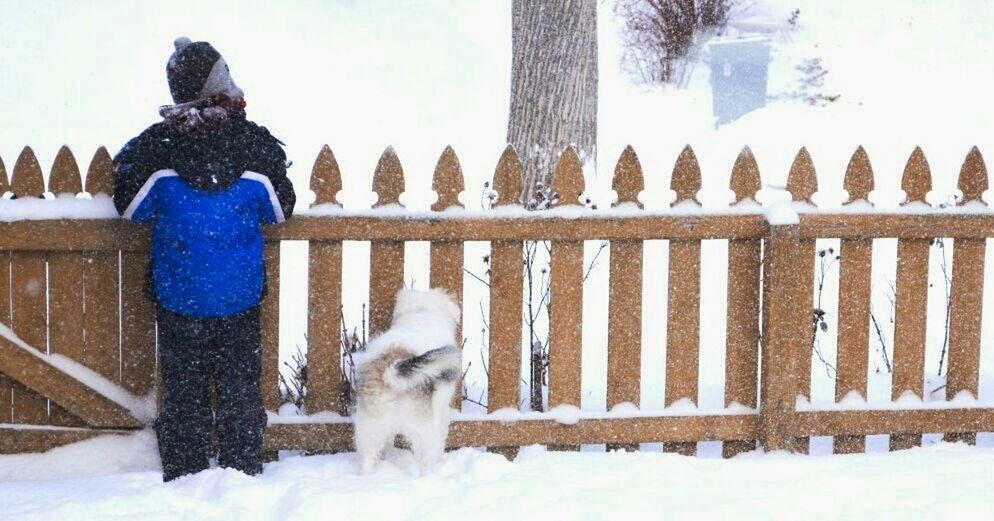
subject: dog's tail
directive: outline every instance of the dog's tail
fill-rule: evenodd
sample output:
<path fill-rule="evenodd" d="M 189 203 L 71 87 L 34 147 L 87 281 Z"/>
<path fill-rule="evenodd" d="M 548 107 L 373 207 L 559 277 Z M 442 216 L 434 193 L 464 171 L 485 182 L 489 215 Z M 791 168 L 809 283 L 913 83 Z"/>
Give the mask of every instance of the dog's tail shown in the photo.
<path fill-rule="evenodd" d="M 434 349 L 419 355 L 396 361 L 386 369 L 386 381 L 393 389 L 401 391 L 432 385 L 437 382 L 454 382 L 459 379 L 461 368 L 461 359 L 459 350 L 454 345 L 449 345 Z"/>

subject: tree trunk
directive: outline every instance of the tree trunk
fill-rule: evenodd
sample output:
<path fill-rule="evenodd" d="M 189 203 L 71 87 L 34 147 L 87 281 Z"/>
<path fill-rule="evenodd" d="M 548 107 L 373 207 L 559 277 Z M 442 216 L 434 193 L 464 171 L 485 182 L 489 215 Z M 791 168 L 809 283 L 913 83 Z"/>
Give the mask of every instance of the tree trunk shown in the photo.
<path fill-rule="evenodd" d="M 514 0 L 512 18 L 512 59 L 511 94 L 507 141 L 515 147 L 521 161 L 523 180 L 522 201 L 527 208 L 540 209 L 546 206 L 536 196 L 539 183 L 549 189 L 558 159 L 565 147 L 574 145 L 584 165 L 595 161 L 598 68 L 597 59 L 596 0 Z M 530 354 L 530 402 L 532 410 L 543 410 L 543 386 L 547 368 L 545 362 L 547 344 L 532 334 Z M 547 277 L 529 277 L 529 294 L 543 295 L 549 288 L 533 286 L 537 279 L 548 285 Z M 526 269 L 534 269 L 536 248 L 528 248 L 530 258 L 525 260 Z M 529 316 L 529 327 L 534 328 L 534 316 Z M 543 306 L 547 313 L 551 304 L 547 302 Z"/>
<path fill-rule="evenodd" d="M 527 205 L 533 199 L 537 182 L 549 187 L 559 155 L 566 146 L 574 144 L 584 164 L 595 160 L 598 68 L 597 59 L 596 0 L 514 0 L 512 19 L 512 53 L 511 98 L 507 140 L 517 149 L 523 168 L 523 202 Z"/>

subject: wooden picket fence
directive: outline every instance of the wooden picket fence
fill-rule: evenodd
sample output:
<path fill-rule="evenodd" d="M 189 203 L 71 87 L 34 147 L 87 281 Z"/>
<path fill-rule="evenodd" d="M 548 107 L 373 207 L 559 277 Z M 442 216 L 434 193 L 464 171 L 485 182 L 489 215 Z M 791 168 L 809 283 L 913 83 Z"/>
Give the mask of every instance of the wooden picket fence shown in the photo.
<path fill-rule="evenodd" d="M 810 395 L 812 319 L 816 238 L 841 238 L 837 390 L 839 400 L 852 390 L 867 395 L 872 241 L 877 238 L 899 239 L 893 395 L 923 395 L 929 240 L 938 237 L 954 238 L 947 397 L 966 390 L 977 397 L 985 240 L 994 235 L 994 212 L 945 210 L 915 212 L 801 211 L 799 224 L 772 224 L 760 213 L 707 213 L 585 210 L 574 216 L 548 212 L 487 214 L 452 211 L 464 186 L 457 156 L 447 147 L 438 162 L 432 186 L 439 196 L 430 213 L 377 213 L 298 216 L 265 232 L 269 296 L 263 301 L 264 401 L 268 410 L 278 409 L 278 350 L 280 246 L 281 240 L 309 240 L 308 412 L 342 412 L 341 331 L 343 241 L 370 241 L 369 325 L 373 333 L 388 327 L 395 291 L 403 285 L 404 241 L 430 241 L 430 284 L 462 296 L 464 241 L 491 242 L 488 408 L 519 408 L 522 346 L 523 242 L 551 240 L 551 306 L 548 406 L 579 405 L 581 394 L 583 240 L 610 240 L 610 269 L 607 406 L 640 402 L 644 240 L 669 240 L 665 404 L 687 399 L 698 404 L 701 240 L 728 240 L 728 288 L 725 404 L 739 403 L 749 409 L 618 416 L 589 415 L 570 425 L 545 416 L 517 420 L 461 419 L 453 424 L 450 446 L 489 446 L 507 452 L 527 443 L 563 446 L 596 443 L 628 447 L 643 442 L 664 442 L 667 449 L 693 455 L 698 441 L 723 440 L 726 456 L 753 449 L 758 441 L 767 449 L 806 450 L 809 436 L 834 436 L 837 452 L 861 452 L 866 435 L 890 434 L 894 450 L 918 445 L 923 433 L 943 433 L 970 441 L 972 433 L 994 431 L 994 408 L 973 407 L 896 410 L 796 410 L 796 397 Z M 155 332 L 153 307 L 141 294 L 149 245 L 147 229 L 116 219 L 54 219 L 0 222 L 0 320 L 31 346 L 76 360 L 137 396 L 155 389 Z M 0 452 L 36 451 L 102 433 L 140 428 L 142 424 L 122 407 L 47 361 L 0 337 Z M 352 446 L 349 421 L 271 424 L 267 436 L 268 449 L 347 450 Z M 379 160 L 372 183 L 380 206 L 399 205 L 405 179 L 398 157 L 389 148 Z M 310 182 L 317 204 L 334 204 L 343 183 L 332 151 L 326 146 L 315 161 Z M 521 192 L 520 162 L 510 147 L 499 159 L 493 181 L 497 207 L 518 206 Z M 617 164 L 613 182 L 619 205 L 637 205 L 644 175 L 634 150 L 627 147 Z M 678 204 L 687 205 L 701 188 L 701 173 L 693 150 L 687 146 L 676 162 L 670 184 Z M 585 187 L 580 162 L 573 149 L 564 151 L 553 180 L 563 206 L 575 204 Z M 19 198 L 37 197 L 45 191 L 41 168 L 30 149 L 25 149 L 15 164 L 9 189 Z M 730 184 L 736 203 L 751 199 L 761 187 L 758 165 L 747 147 L 735 161 Z M 978 204 L 988 181 L 982 154 L 974 148 L 964 162 L 959 180 L 963 203 Z M 47 191 L 58 195 L 85 191 L 72 153 L 63 147 L 52 168 Z M 926 156 L 917 148 L 907 163 L 902 183 L 909 204 L 921 202 L 932 186 Z M 803 148 L 792 165 L 787 187 L 796 203 L 808 203 L 818 184 L 810 156 Z M 843 182 L 853 201 L 866 200 L 874 181 L 869 158 L 861 147 L 853 156 Z M 85 188 L 90 195 L 112 192 L 111 159 L 102 147 L 90 163 Z M 6 174 L 0 162 L 0 189 L 7 190 Z"/>

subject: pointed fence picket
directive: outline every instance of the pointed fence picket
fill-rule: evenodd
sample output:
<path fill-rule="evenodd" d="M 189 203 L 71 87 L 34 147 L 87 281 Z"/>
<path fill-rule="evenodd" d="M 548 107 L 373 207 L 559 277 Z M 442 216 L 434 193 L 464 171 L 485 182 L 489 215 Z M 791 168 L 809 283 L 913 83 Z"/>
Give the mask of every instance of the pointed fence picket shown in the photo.
<path fill-rule="evenodd" d="M 643 269 L 644 246 L 641 240 L 623 240 L 610 242 L 609 306 L 607 388 L 607 410 L 624 403 L 640 406 Z M 642 205 L 637 198 L 644 188 L 644 179 L 641 165 L 633 147 L 627 146 L 623 152 L 614 171 L 613 188 L 618 196 L 614 206 L 634 205 L 641 210 Z M 609 449 L 636 450 L 637 444 L 610 444 Z"/>
<path fill-rule="evenodd" d="M 390 324 L 397 292 L 404 286 L 404 275 L 405 247 L 404 241 L 391 240 L 372 242 L 370 249 L 369 322 L 371 334 L 375 335 L 388 329 Z M 393 148 L 387 148 L 380 157 L 373 178 L 373 191 L 379 196 L 374 208 L 394 205 L 403 208 L 400 197 L 404 190 L 404 176 L 401 164 Z"/>
<path fill-rule="evenodd" d="M 346 385 L 342 369 L 342 297 L 341 293 L 342 277 L 342 241 L 316 241 L 309 244 L 309 297 L 307 366 L 308 388 L 306 407 L 309 414 L 327 410 L 344 414 Z M 330 148 L 326 144 L 322 149 L 312 168 L 310 187 L 315 195 L 314 205 L 338 204 L 337 195 L 342 189 L 341 173 L 337 162 Z"/>
<path fill-rule="evenodd" d="M 728 243 L 728 262 L 725 383 L 725 407 L 737 404 L 752 408 L 758 406 L 757 384 L 759 356 L 759 348 L 761 241 L 757 239 L 731 239 Z M 732 170 L 730 186 L 735 195 L 734 204 L 755 200 L 756 193 L 762 188 L 758 165 L 750 149 L 746 147 L 740 154 Z M 723 456 L 728 457 L 755 449 L 756 440 L 738 440 L 724 443 Z"/>
<path fill-rule="evenodd" d="M 120 381 L 120 321 L 119 306 L 120 284 L 120 258 L 119 251 L 93 251 L 84 253 L 83 278 L 85 287 L 83 320 L 86 337 L 83 363 L 112 381 Z M 113 192 L 113 168 L 110 157 L 105 148 L 101 148 L 95 154 L 88 170 L 86 178 L 85 189 L 92 196 L 110 196 Z"/>
<path fill-rule="evenodd" d="M 262 304 L 263 397 L 267 410 L 279 408 L 280 244 L 282 240 L 309 240 L 308 390 L 305 400 L 308 413 L 329 411 L 347 414 L 347 383 L 342 372 L 342 241 L 371 241 L 370 322 L 373 333 L 389 326 L 396 291 L 402 286 L 405 241 L 431 242 L 431 284 L 461 298 L 465 240 L 490 241 L 487 411 L 521 408 L 522 358 L 530 343 L 522 337 L 523 241 L 549 241 L 552 258 L 548 406 L 580 406 L 584 240 L 610 241 L 606 401 L 609 410 L 623 403 L 641 403 L 644 240 L 670 240 L 665 404 L 699 400 L 701 240 L 728 240 L 728 297 L 724 402 L 758 410 L 717 414 L 608 416 L 564 424 L 545 416 L 508 422 L 462 419 L 453 423 L 449 442 L 454 446 L 483 446 L 512 457 L 519 445 L 538 443 L 568 449 L 587 443 L 607 443 L 610 449 L 635 449 L 641 442 L 663 442 L 666 449 L 693 455 L 698 441 L 720 440 L 727 457 L 756 447 L 806 451 L 808 436 L 834 436 L 837 452 L 863 451 L 865 435 L 889 433 L 893 450 L 918 445 L 921 432 L 946 432 L 950 438 L 971 441 L 975 432 L 994 432 L 994 416 L 985 408 L 906 410 L 796 410 L 796 396 L 810 397 L 815 248 L 817 238 L 841 238 L 837 400 L 853 390 L 866 396 L 872 242 L 875 237 L 898 238 L 897 298 L 893 396 L 922 393 L 929 243 L 933 238 L 954 238 L 947 398 L 966 390 L 976 396 L 979 375 L 980 323 L 986 237 L 994 235 L 994 218 L 984 212 L 918 213 L 806 212 L 819 183 L 810 155 L 802 148 L 791 167 L 786 186 L 800 214 L 800 224 L 769 224 L 757 213 L 673 215 L 641 211 L 643 172 L 634 149 L 627 147 L 618 161 L 612 185 L 618 196 L 613 215 L 579 209 L 520 215 L 508 207 L 521 207 L 521 165 L 513 149 L 505 149 L 492 178 L 502 216 L 463 216 L 457 211 L 464 182 L 457 154 L 447 146 L 437 162 L 431 186 L 438 196 L 429 217 L 327 215 L 301 216 L 268 229 L 265 250 L 268 294 Z M 109 221 L 71 221 L 71 232 L 59 229 L 66 221 L 0 222 L 0 320 L 37 348 L 78 360 L 138 396 L 155 388 L 155 307 L 141 295 L 147 271 L 148 240 L 139 226 Z M 10 371 L 0 378 L 0 423 L 51 423 L 99 434 L 92 412 L 75 402 L 71 414 L 54 402 L 67 399 L 66 388 L 44 396 L 22 385 L 26 375 Z M 47 188 L 57 199 L 88 192 L 94 198 L 107 198 L 113 189 L 111 156 L 98 149 L 84 179 L 70 149 L 62 148 L 55 157 Z M 269 429 L 266 449 L 347 450 L 351 444 L 349 422 L 286 424 L 277 420 Z M 581 205 L 585 184 L 576 150 L 563 151 L 552 185 L 560 206 Z M 693 150 L 687 146 L 676 163 L 670 183 L 680 209 L 695 206 L 702 176 Z M 342 176 L 329 147 L 324 147 L 313 165 L 310 185 L 317 205 L 336 204 Z M 387 148 L 373 176 L 379 207 L 399 204 L 405 181 L 399 158 Z M 729 184 L 740 210 L 746 209 L 761 187 L 759 166 L 747 147 L 734 163 Z M 32 150 L 25 148 L 12 170 L 10 189 L 17 198 L 39 197 L 45 190 L 42 174 Z M 928 161 L 918 148 L 907 162 L 902 183 L 908 208 L 921 204 L 931 185 Z M 979 206 L 988 174 L 978 149 L 969 153 L 960 173 L 961 205 Z M 45 448 L 76 437 L 0 426 L 0 451 Z M 866 200 L 874 185 L 867 152 L 859 148 L 850 162 L 844 183 L 852 201 Z M 0 189 L 7 190 L 6 170 L 0 161 Z"/>
<path fill-rule="evenodd" d="M 582 330 L 582 320 L 584 241 L 553 241 L 551 247 L 551 265 L 549 348 L 548 401 L 551 408 L 565 405 L 579 408 L 581 396 Z M 581 162 L 574 147 L 568 147 L 563 153 L 557 166 L 553 181 L 553 188 L 558 197 L 558 208 L 579 208 L 585 189 Z M 556 448 L 579 451 L 579 446 L 564 446 Z"/>
<path fill-rule="evenodd" d="M 46 256 L 44 252 L 25 251 L 11 253 L 11 329 L 26 342 L 47 352 L 46 295 L 47 288 L 46 275 Z M 41 169 L 31 148 L 25 147 L 16 161 L 11 181 L 11 190 L 16 198 L 42 197 L 45 190 Z M 48 400 L 15 382 L 13 397 L 13 422 L 28 424 L 48 424 Z"/>
<path fill-rule="evenodd" d="M 928 268 L 931 239 L 917 239 L 905 238 L 898 241 L 893 364 L 892 399 L 897 400 L 905 393 L 910 392 L 920 399 L 924 398 L 924 374 L 927 313 Z M 902 180 L 902 188 L 907 196 L 904 205 L 925 203 L 925 196 L 931 189 L 931 177 L 928 164 L 921 149 L 916 147 L 906 166 Z M 890 441 L 890 450 L 901 450 L 921 445 L 921 433 L 894 434 Z"/>
<path fill-rule="evenodd" d="M 950 400 L 965 391 L 978 398 L 984 275 L 986 248 L 986 238 L 954 238 L 949 327 L 949 343 L 946 396 Z M 958 185 L 963 195 L 960 204 L 984 204 L 980 196 L 988 184 L 987 170 L 982 156 L 978 148 L 973 148 L 965 160 L 960 173 Z M 974 432 L 958 432 L 947 435 L 946 440 L 975 443 L 976 437 Z"/>
<path fill-rule="evenodd" d="M 442 240 L 432 241 L 430 245 L 430 274 L 429 283 L 430 287 L 443 289 L 452 296 L 461 304 L 463 299 L 464 242 L 456 238 L 452 240 Z M 457 197 L 464 191 L 463 175 L 456 152 L 448 145 L 438 160 L 433 177 L 432 186 L 438 197 L 431 209 L 436 212 L 464 208 Z M 455 335 L 461 349 L 462 346 L 462 329 L 461 322 Z M 461 393 L 457 393 L 454 405 L 458 407 L 461 402 Z"/>
<path fill-rule="evenodd" d="M 464 242 L 456 239 L 432 241 L 429 249 L 430 268 L 429 287 L 442 289 L 452 296 L 462 308 L 463 296 Z M 464 181 L 458 158 L 451 146 L 447 146 L 438 160 L 432 182 L 432 187 L 437 195 L 437 201 L 431 206 L 432 211 L 441 212 L 452 209 L 464 208 L 458 198 L 464 189 Z M 456 328 L 456 337 L 460 350 L 463 344 L 462 322 Z M 453 398 L 453 408 L 461 408 L 462 393 L 458 391 Z M 456 388 L 461 392 L 462 386 L 461 380 Z"/>
<path fill-rule="evenodd" d="M 840 401 L 853 391 L 865 398 L 867 394 L 867 382 L 871 292 L 872 238 L 846 239 L 841 240 L 840 249 L 838 358 L 836 380 L 836 400 Z M 844 187 L 849 195 L 849 204 L 869 204 L 868 197 L 873 188 L 873 173 L 868 156 L 861 146 L 852 157 L 844 178 Z M 861 436 L 837 436 L 834 440 L 834 452 L 839 453 L 864 452 L 865 438 Z"/>
<path fill-rule="evenodd" d="M 63 355 L 77 361 L 82 361 L 84 357 L 85 340 L 82 320 L 84 315 L 83 256 L 76 252 L 49 252 L 47 256 L 48 270 L 48 302 L 49 352 Z M 83 190 L 79 167 L 72 153 L 68 147 L 63 146 L 58 153 L 49 175 L 49 192 L 58 197 L 74 197 Z M 68 426 L 80 426 L 82 422 L 65 412 L 55 404 L 51 404 L 50 419 L 52 424 Z"/>
<path fill-rule="evenodd" d="M 522 353 L 522 300 L 524 292 L 523 259 L 523 242 L 519 240 L 500 240 L 491 242 L 490 263 L 490 287 L 487 401 L 488 413 L 504 409 L 518 409 L 520 404 L 520 389 Z M 521 207 L 522 182 L 521 163 L 514 149 L 509 144 L 500 157 L 494 175 L 492 185 L 497 194 L 496 208 Z M 517 450 L 512 447 L 491 447 L 512 460 Z"/>
<path fill-rule="evenodd" d="M 580 377 L 582 333 L 581 322 L 582 285 L 583 281 L 583 241 L 553 241 L 551 259 L 551 300 L 549 366 L 549 406 L 571 405 L 579 408 L 581 384 Z M 554 189 L 559 195 L 560 201 L 558 207 L 567 208 L 580 206 L 579 200 L 584 190 L 582 166 L 575 150 L 570 146 L 563 154 L 558 164 L 553 182 Z"/>
<path fill-rule="evenodd" d="M 696 405 L 698 401 L 700 294 L 700 274 L 701 240 L 669 240 L 667 330 L 665 392 L 665 402 L 668 407 L 681 400 L 688 400 Z M 677 159 L 671 179 L 671 188 L 677 195 L 674 205 L 697 205 L 697 193 L 701 187 L 701 175 L 696 156 L 691 147 L 687 146 Z M 696 455 L 697 441 L 681 441 L 664 445 L 666 451 L 689 455 Z"/>
<path fill-rule="evenodd" d="M 49 186 L 48 191 L 57 197 L 62 196 L 74 196 L 83 191 L 79 167 L 71 151 L 66 145 L 59 149 L 50 172 L 48 184 Z"/>

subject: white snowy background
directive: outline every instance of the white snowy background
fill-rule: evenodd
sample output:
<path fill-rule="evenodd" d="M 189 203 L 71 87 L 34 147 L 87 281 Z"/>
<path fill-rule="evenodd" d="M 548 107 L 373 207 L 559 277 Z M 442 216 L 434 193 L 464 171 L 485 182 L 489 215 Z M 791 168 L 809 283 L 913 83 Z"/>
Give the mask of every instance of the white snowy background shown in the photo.
<path fill-rule="evenodd" d="M 369 188 L 377 157 L 388 144 L 396 148 L 406 172 L 408 207 L 428 209 L 433 167 L 445 144 L 456 148 L 466 180 L 465 205 L 475 210 L 505 141 L 510 73 L 510 2 L 488 0 L 231 2 L 0 1 L 0 154 L 9 173 L 22 146 L 31 145 L 46 171 L 61 144 L 69 144 L 83 166 L 99 144 L 114 150 L 157 118 L 157 107 L 170 101 L 163 70 L 176 35 L 209 40 L 223 53 L 247 98 L 249 116 L 285 141 L 301 210 L 307 207 L 309 169 L 322 144 L 330 144 L 342 169 L 346 209 L 367 209 L 374 200 Z M 903 453 L 827 457 L 831 444 L 816 439 L 812 456 L 741 457 L 730 461 L 685 458 L 652 452 L 629 455 L 596 453 L 603 447 L 588 447 L 579 455 L 528 450 L 513 465 L 471 448 L 452 453 L 438 476 L 418 480 L 410 476 L 413 465 L 404 453 L 393 453 L 390 466 L 372 479 L 357 478 L 351 455 L 285 458 L 254 480 L 220 469 L 170 485 L 159 485 L 154 440 L 144 432 L 124 440 L 95 440 L 40 456 L 0 456 L 0 511 L 9 519 L 75 518 L 224 519 L 322 518 L 437 519 L 531 515 L 555 519 L 726 517 L 769 519 L 986 519 L 994 510 L 985 487 L 992 461 L 991 436 L 981 434 L 978 449 L 939 444 Z M 795 90 L 801 62 L 818 58 L 828 73 L 823 92 L 842 96 L 823 108 L 784 98 L 717 130 L 713 124 L 706 52 L 702 52 L 686 90 L 635 85 L 618 67 L 621 51 L 611 1 L 599 1 L 600 82 L 597 165 L 587 170 L 588 189 L 603 208 L 610 203 L 610 175 L 624 145 L 634 145 L 646 173 L 646 208 L 665 208 L 672 165 L 684 144 L 693 144 L 703 170 L 702 202 L 713 209 L 728 205 L 728 177 L 739 149 L 748 144 L 756 154 L 770 199 L 777 198 L 797 149 L 807 145 L 819 173 L 820 203 L 830 207 L 843 201 L 842 174 L 855 147 L 865 145 L 874 166 L 878 205 L 897 206 L 903 167 L 914 146 L 922 145 L 932 169 L 935 203 L 953 194 L 960 165 L 972 145 L 994 158 L 994 39 L 994 2 L 987 0 L 759 0 L 739 18 L 765 16 L 783 26 L 774 36 L 769 89 L 772 96 Z M 702 264 L 701 409 L 722 408 L 726 251 L 724 241 L 705 241 Z M 658 411 L 663 405 L 667 257 L 663 240 L 646 245 L 643 335 L 642 410 Z M 606 256 L 584 287 L 584 411 L 603 411 L 606 368 Z M 284 244 L 281 350 L 284 359 L 306 346 L 306 244 Z M 927 355 L 928 401 L 945 399 L 937 369 L 943 337 L 944 300 L 940 253 L 933 250 Z M 470 392 L 482 390 L 480 302 L 486 301 L 486 289 L 467 276 L 465 314 Z M 368 245 L 350 242 L 346 248 L 345 319 L 357 325 L 368 286 Z M 895 276 L 896 240 L 877 240 L 874 245 L 873 306 L 880 317 L 890 317 L 889 287 Z M 986 290 L 979 402 L 994 402 L 991 293 Z M 875 341 L 870 347 L 870 405 L 890 399 L 890 380 Z M 829 328 L 819 344 L 827 361 L 834 362 L 837 263 L 824 287 Z M 826 407 L 834 401 L 834 381 L 820 360 L 812 360 L 813 404 Z M 410 243 L 405 279 L 423 287 L 427 281 L 427 244 Z M 468 268 L 482 273 L 486 243 L 470 243 L 466 253 Z M 869 451 L 886 451 L 886 437 L 871 437 Z M 712 457 L 720 453 L 716 443 L 704 443 L 699 453 Z M 801 10 L 796 30 L 785 22 L 794 8 Z M 889 347 L 894 326 L 886 321 L 883 329 Z M 591 261 L 599 243 L 589 242 L 586 261 Z M 818 247 L 838 247 L 838 241 L 825 240 Z"/>

